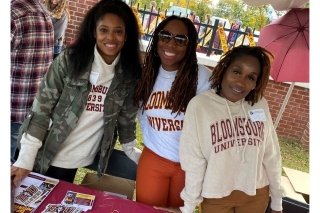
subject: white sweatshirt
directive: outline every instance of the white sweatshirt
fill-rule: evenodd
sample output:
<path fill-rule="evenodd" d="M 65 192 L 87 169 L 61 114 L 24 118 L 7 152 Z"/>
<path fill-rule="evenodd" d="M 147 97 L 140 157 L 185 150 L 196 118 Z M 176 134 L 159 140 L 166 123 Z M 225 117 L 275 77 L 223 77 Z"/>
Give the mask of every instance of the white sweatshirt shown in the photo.
<path fill-rule="evenodd" d="M 173 82 L 176 76 L 177 71 L 166 71 L 160 66 L 158 75 L 151 94 L 148 101 L 143 114 L 141 108 L 138 112 L 138 116 L 140 123 L 141 130 L 143 133 L 143 139 L 145 146 L 160 156 L 165 158 L 174 162 L 179 162 L 179 141 L 183 125 L 184 115 L 183 111 L 179 116 L 175 113 L 171 113 L 173 109 L 166 108 L 166 98 L 171 88 Z M 210 86 L 209 78 L 211 74 L 210 70 L 202 65 L 198 65 L 198 82 L 196 94 L 208 90 Z"/>
<path fill-rule="evenodd" d="M 279 211 L 282 209 L 282 192 L 280 184 L 281 174 L 281 159 L 278 139 L 272 121 L 267 102 L 264 98 L 252 106 L 247 102 L 243 100 L 234 103 L 216 94 L 215 90 L 211 89 L 195 97 L 190 101 L 186 112 L 183 130 L 180 141 L 180 160 L 182 168 L 186 173 L 185 187 L 181 193 L 181 196 L 184 201 L 184 206 L 180 208 L 183 213 L 192 213 L 196 205 L 202 202 L 203 198 L 222 198 L 230 195 L 232 191 L 239 190 L 251 196 L 256 194 L 256 190 L 269 184 L 271 197 L 271 209 Z"/>
<path fill-rule="evenodd" d="M 86 166 L 92 163 L 98 151 L 101 139 L 103 137 L 104 125 L 104 101 L 115 73 L 115 67 L 120 58 L 120 53 L 110 65 L 106 63 L 95 46 L 94 55 L 94 59 L 91 70 L 90 76 L 91 90 L 88 96 L 86 106 L 79 119 L 77 126 L 60 146 L 59 150 L 53 159 L 51 165 L 64 168 L 77 168 Z"/>

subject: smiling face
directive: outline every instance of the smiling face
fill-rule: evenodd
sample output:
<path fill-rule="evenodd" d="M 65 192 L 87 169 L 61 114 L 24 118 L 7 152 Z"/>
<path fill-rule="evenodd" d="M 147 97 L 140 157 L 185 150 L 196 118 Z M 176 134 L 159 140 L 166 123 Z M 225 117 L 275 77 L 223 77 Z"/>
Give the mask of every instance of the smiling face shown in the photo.
<path fill-rule="evenodd" d="M 225 72 L 221 84 L 221 90 L 220 95 L 225 98 L 232 102 L 236 102 L 246 97 L 250 92 L 252 90 L 256 87 L 257 80 L 259 76 L 260 72 L 260 64 L 257 58 L 249 55 L 245 55 L 237 58 L 231 63 Z"/>
<path fill-rule="evenodd" d="M 117 56 L 121 50 L 124 45 L 126 38 L 125 25 L 122 19 L 118 16 L 114 14 L 109 13 L 105 15 L 97 22 L 97 25 L 95 33 L 97 48 L 99 52 L 107 64 L 111 64 Z"/>
<path fill-rule="evenodd" d="M 161 41 L 159 38 L 157 45 L 157 51 L 161 61 L 162 66 L 165 70 L 169 71 L 173 71 L 178 70 L 186 54 L 187 46 L 188 44 L 184 46 L 182 46 L 178 45 L 172 38 L 170 41 L 166 42 L 167 41 Z M 168 32 L 174 35 L 182 35 L 187 36 L 188 34 L 188 30 L 184 23 L 182 21 L 178 20 L 173 20 L 169 22 L 168 22 L 163 29 L 163 30 Z"/>

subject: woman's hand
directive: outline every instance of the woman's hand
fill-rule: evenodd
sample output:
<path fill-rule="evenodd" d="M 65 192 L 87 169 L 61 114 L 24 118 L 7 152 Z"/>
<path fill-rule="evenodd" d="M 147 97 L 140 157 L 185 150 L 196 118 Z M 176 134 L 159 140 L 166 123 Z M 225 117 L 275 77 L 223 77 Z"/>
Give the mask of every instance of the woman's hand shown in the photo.
<path fill-rule="evenodd" d="M 135 147 L 136 143 L 136 140 L 132 140 L 134 141 L 124 144 L 122 144 L 122 149 L 127 156 L 137 164 L 138 164 L 142 151 L 139 149 Z"/>
<path fill-rule="evenodd" d="M 170 213 L 181 213 L 180 209 L 177 207 L 178 208 L 169 207 L 171 208 L 161 207 L 154 206 L 154 208 L 160 210 Z"/>
<path fill-rule="evenodd" d="M 31 171 L 26 169 L 21 168 L 13 166 L 11 166 L 11 179 L 13 184 L 15 188 L 19 186 L 21 182 Z"/>

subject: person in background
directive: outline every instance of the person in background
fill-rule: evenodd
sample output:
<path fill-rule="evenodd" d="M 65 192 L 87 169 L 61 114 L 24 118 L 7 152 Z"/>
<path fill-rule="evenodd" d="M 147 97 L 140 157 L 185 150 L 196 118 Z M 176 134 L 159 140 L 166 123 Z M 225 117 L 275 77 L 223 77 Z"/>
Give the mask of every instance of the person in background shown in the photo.
<path fill-rule="evenodd" d="M 10 75 L 11 91 L 11 164 L 15 161 L 16 157 L 15 155 L 17 148 L 17 140 L 20 127 L 31 107 L 40 83 L 42 79 L 53 59 L 53 47 L 54 37 L 53 26 L 49 15 L 46 11 L 45 7 L 41 4 L 39 0 L 11 0 L 11 71 Z"/>
<path fill-rule="evenodd" d="M 60 54 L 63 49 L 65 32 L 67 28 L 69 19 L 70 19 L 70 15 L 68 10 L 67 7 L 67 0 L 45 0 L 45 4 L 47 8 L 47 9 L 50 13 L 54 29 L 54 58 L 56 58 L 56 56 Z"/>
<path fill-rule="evenodd" d="M 241 34 L 236 31 L 240 31 L 240 30 L 242 23 L 241 21 L 237 19 L 232 25 L 231 30 L 232 30 L 234 31 L 230 31 L 229 35 L 228 36 L 228 43 L 229 48 L 233 47 L 237 39 L 240 35 Z"/>
<path fill-rule="evenodd" d="M 195 27 L 197 32 L 199 31 L 200 25 L 200 18 L 198 18 L 200 17 L 196 18 L 196 14 L 193 10 L 188 16 L 189 19 L 194 23 L 194 27 Z"/>
<path fill-rule="evenodd" d="M 202 23 L 206 25 L 204 25 L 200 27 L 198 38 L 198 45 L 197 52 L 206 52 L 206 49 L 203 47 L 207 47 L 209 45 L 209 41 L 211 40 L 212 35 L 212 31 L 211 24 L 212 26 L 211 18 L 209 14 L 206 14 L 205 19 L 206 20 Z"/>
<path fill-rule="evenodd" d="M 195 17 L 195 19 L 196 23 L 200 23 L 201 21 L 200 22 L 200 18 L 197 14 Z M 197 25 L 199 30 L 200 26 L 200 25 Z"/>
<path fill-rule="evenodd" d="M 223 28 L 224 26 L 223 22 L 220 21 L 218 24 L 218 30 L 217 28 L 214 40 L 214 48 L 219 49 L 221 49 L 221 41 L 220 37 L 219 28 Z M 224 35 L 226 39 L 226 34 L 224 31 Z"/>
<path fill-rule="evenodd" d="M 181 197 L 184 201 L 184 206 L 180 208 L 182 213 L 192 213 L 196 205 L 201 203 L 201 213 L 217 212 L 264 213 L 268 205 L 270 194 L 272 213 L 282 213 L 281 166 L 281 158 L 278 140 L 266 100 L 263 96 L 269 77 L 271 65 L 271 53 L 261 47 L 238 46 L 228 51 L 222 58 L 214 69 L 211 77 L 212 89 L 205 92 L 195 97 L 190 101 L 186 111 L 183 130 L 180 141 L 180 159 L 182 168 L 186 174 L 185 187 L 181 193 Z"/>
<path fill-rule="evenodd" d="M 197 44 L 197 33 L 192 22 L 187 18 L 173 15 L 162 21 L 156 29 L 148 46 L 143 69 L 142 76 L 138 83 L 136 91 L 135 99 L 140 108 L 138 114 L 141 129 L 143 136 L 144 148 L 140 160 L 138 164 L 136 182 L 136 200 L 149 205 L 165 207 L 178 207 L 184 205 L 180 197 L 180 193 L 184 186 L 185 175 L 180 166 L 179 151 L 179 140 L 183 124 L 185 109 L 190 99 L 197 94 L 203 91 L 208 90 L 210 86 L 209 81 L 210 72 L 206 67 L 197 64 L 196 50 Z"/>
<path fill-rule="evenodd" d="M 212 24 L 211 17 L 211 15 L 210 14 L 206 14 L 205 17 L 205 22 L 203 23 L 210 25 Z"/>
<path fill-rule="evenodd" d="M 101 0 L 88 11 L 81 25 L 76 40 L 54 60 L 42 82 L 30 112 L 22 126 L 20 137 L 21 149 L 17 160 L 11 168 L 11 174 L 15 187 L 32 170 L 36 171 L 51 177 L 72 182 L 78 168 L 90 165 L 99 152 L 100 156 L 97 171 L 98 176 L 106 172 L 108 161 L 118 137 L 124 151 L 130 159 L 137 162 L 140 156 L 141 151 L 135 147 L 135 141 L 136 116 L 138 108 L 133 102 L 134 89 L 141 72 L 139 44 L 139 29 L 134 15 L 130 7 L 120 0 Z"/>
<path fill-rule="evenodd" d="M 205 17 L 205 21 L 202 23 L 208 25 L 208 26 L 200 26 L 199 37 L 204 33 L 206 32 L 206 31 L 209 27 L 210 26 L 211 24 L 212 26 L 211 18 L 209 14 L 206 14 Z"/>
<path fill-rule="evenodd" d="M 155 29 L 158 15 L 157 4 L 155 1 L 151 1 L 150 4 L 150 14 L 147 20 L 143 25 L 146 34 L 152 34 L 152 33 L 154 30 Z"/>
<path fill-rule="evenodd" d="M 249 46 L 250 44 L 249 38 L 249 34 L 252 34 L 253 31 L 251 27 L 247 27 L 245 31 L 245 34 L 242 34 L 238 37 L 234 46 L 236 47 L 237 46 L 244 45 Z"/>

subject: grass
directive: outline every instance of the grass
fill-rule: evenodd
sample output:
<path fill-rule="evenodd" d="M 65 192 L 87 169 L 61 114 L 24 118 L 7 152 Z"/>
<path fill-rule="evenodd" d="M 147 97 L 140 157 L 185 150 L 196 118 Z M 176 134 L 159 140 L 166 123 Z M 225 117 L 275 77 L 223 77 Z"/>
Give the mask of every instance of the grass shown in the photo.
<path fill-rule="evenodd" d="M 309 173 L 309 152 L 303 149 L 301 145 L 300 145 L 298 141 L 290 140 L 282 138 L 280 138 L 279 141 L 282 158 L 282 166 L 290 168 Z"/>

